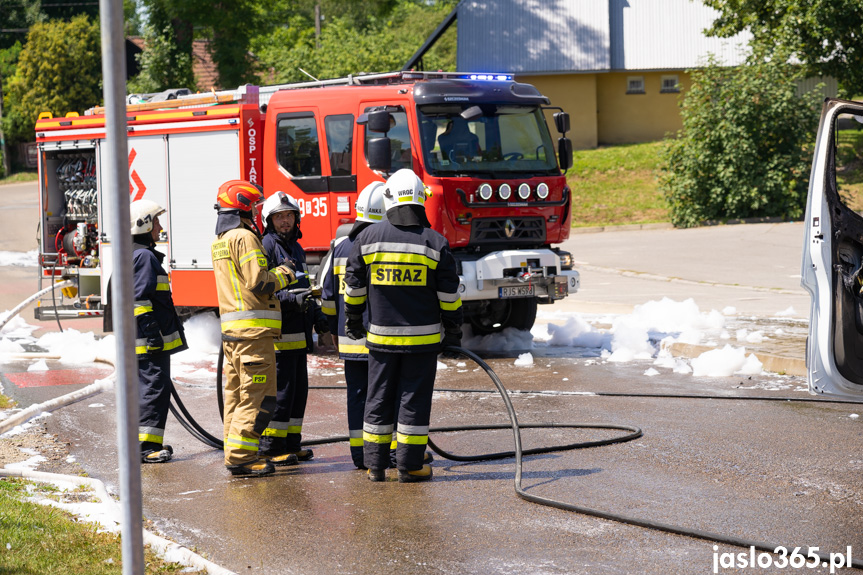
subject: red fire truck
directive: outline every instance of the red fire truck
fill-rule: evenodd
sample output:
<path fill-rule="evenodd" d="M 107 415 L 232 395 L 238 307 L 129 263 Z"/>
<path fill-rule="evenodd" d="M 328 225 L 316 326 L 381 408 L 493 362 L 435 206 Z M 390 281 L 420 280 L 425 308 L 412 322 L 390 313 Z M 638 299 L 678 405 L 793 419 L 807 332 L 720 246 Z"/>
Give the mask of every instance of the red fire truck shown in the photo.
<path fill-rule="evenodd" d="M 433 192 L 426 207 L 430 223 L 449 240 L 458 260 L 463 306 L 475 333 L 490 333 L 510 326 L 528 330 L 534 322 L 538 303 L 550 303 L 578 290 L 580 279 L 569 254 L 551 246 L 569 238 L 571 198 L 563 173 L 571 164 L 568 115 L 560 110 L 552 116 L 560 136 L 555 146 L 545 121 L 544 110 L 557 110 L 531 85 L 514 82 L 511 76 L 449 73 L 401 72 L 267 87 L 245 85 L 236 90 L 184 96 L 127 106 L 130 200 L 149 198 L 168 209 L 163 224 L 168 235 L 158 248 L 167 254 L 174 301 L 179 307 L 206 308 L 217 306 L 210 254 L 216 218 L 213 206 L 218 185 L 229 179 L 243 178 L 263 185 L 266 196 L 280 190 L 296 198 L 302 209 L 303 244 L 311 266 L 321 261 L 336 234 L 354 220 L 357 191 L 401 168 L 412 168 Z M 56 119 L 45 113 L 36 123 L 41 214 L 39 283 L 74 278 L 77 287 L 45 297 L 36 310 L 37 318 L 100 316 L 114 256 L 105 216 L 118 191 L 103 188 L 101 168 L 106 151 L 104 110 L 97 109 Z"/>

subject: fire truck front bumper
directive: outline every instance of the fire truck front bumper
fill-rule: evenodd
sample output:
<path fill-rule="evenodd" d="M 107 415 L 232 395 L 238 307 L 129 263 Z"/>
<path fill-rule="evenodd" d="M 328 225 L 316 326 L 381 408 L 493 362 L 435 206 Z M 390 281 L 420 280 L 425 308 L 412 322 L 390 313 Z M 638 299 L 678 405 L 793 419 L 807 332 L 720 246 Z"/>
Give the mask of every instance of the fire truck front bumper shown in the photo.
<path fill-rule="evenodd" d="M 562 270 L 560 258 L 556 252 L 548 249 L 534 250 L 507 250 L 491 253 L 475 259 L 460 254 L 456 256 L 460 265 L 460 296 L 463 301 L 520 298 L 538 298 L 540 303 L 551 303 L 577 291 L 580 285 L 579 274 L 576 270 Z"/>

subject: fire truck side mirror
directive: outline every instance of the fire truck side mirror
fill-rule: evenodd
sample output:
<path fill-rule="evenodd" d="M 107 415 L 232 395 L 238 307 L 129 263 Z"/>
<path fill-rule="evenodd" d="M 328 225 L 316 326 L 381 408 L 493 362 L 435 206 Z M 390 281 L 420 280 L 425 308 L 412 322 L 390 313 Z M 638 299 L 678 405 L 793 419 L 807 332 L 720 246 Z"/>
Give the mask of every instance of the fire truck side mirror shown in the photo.
<path fill-rule="evenodd" d="M 573 164 L 573 153 L 571 140 L 565 137 L 558 138 L 558 158 L 561 171 L 567 171 Z"/>
<path fill-rule="evenodd" d="M 558 112 L 553 114 L 555 125 L 558 132 L 564 135 L 570 130 L 570 117 L 568 113 L 564 112 Z"/>
<path fill-rule="evenodd" d="M 367 156 L 370 169 L 378 171 L 389 172 L 392 164 L 391 147 L 391 140 L 387 137 L 371 138 L 368 143 Z"/>
<path fill-rule="evenodd" d="M 367 129 L 370 131 L 380 133 L 387 133 L 391 127 L 391 115 L 389 111 L 383 110 L 368 112 L 367 123 Z"/>

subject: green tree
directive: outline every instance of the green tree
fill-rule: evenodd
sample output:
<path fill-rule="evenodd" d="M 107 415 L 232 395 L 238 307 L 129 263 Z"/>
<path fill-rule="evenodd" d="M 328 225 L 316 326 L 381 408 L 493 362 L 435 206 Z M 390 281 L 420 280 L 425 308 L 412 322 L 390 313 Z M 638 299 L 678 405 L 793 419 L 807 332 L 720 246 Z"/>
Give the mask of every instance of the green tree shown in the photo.
<path fill-rule="evenodd" d="M 286 27 L 277 29 L 268 35 L 255 39 L 252 44 L 254 54 L 267 70 L 266 82 L 299 82 L 310 80 L 300 69 L 320 79 L 339 77 L 362 72 L 371 73 L 400 70 L 452 8 L 451 4 L 442 1 L 431 5 L 404 0 L 384 19 L 368 18 L 366 30 L 358 30 L 354 20 L 346 17 L 328 18 L 319 38 L 320 48 L 316 47 L 314 28 L 309 26 L 304 15 L 296 15 Z M 455 70 L 455 29 L 451 29 L 424 59 L 427 69 Z"/>
<path fill-rule="evenodd" d="M 0 34 L 0 49 L 7 49 L 16 43 L 26 39 L 27 29 L 33 24 L 46 19 L 40 8 L 41 0 L 0 0 L 0 28 L 8 31 Z"/>
<path fill-rule="evenodd" d="M 719 11 L 720 15 L 708 31 L 712 35 L 730 37 L 745 29 L 751 31 L 754 41 L 766 49 L 773 49 L 792 54 L 804 64 L 809 75 L 833 76 L 838 80 L 841 92 L 846 97 L 863 95 L 863 2 L 855 0 L 704 0 L 705 4 Z"/>
<path fill-rule="evenodd" d="M 712 57 L 707 67 L 692 72 L 692 85 L 681 101 L 683 128 L 674 139 L 666 139 L 660 185 L 669 204 L 672 223 L 679 227 L 697 226 L 708 220 L 778 216 L 795 219 L 802 216 L 805 204 L 814 131 L 818 121 L 819 93 L 815 90 L 802 96 L 798 94 L 797 82 L 803 75 L 802 68 L 787 64 L 787 54 L 768 59 L 762 51 L 755 51 L 746 65 L 735 68 L 720 67 Z"/>
<path fill-rule="evenodd" d="M 34 124 L 40 112 L 50 112 L 55 116 L 62 116 L 69 112 L 80 112 L 101 102 L 102 98 L 100 83 L 101 76 L 100 37 L 99 27 L 86 16 L 81 14 L 68 22 L 56 21 L 35 24 L 31 27 L 26 44 L 21 51 L 15 73 L 8 81 L 4 104 L 4 130 L 8 140 L 29 141 L 33 139 Z"/>
<path fill-rule="evenodd" d="M 173 28 L 167 24 L 159 33 L 149 24 L 144 26 L 144 39 L 145 47 L 144 51 L 135 56 L 141 68 L 139 74 L 128 81 L 127 88 L 130 93 L 148 93 L 159 92 L 169 88 L 187 87 L 194 90 L 196 84 L 193 72 L 191 55 L 180 51 L 174 42 Z"/>

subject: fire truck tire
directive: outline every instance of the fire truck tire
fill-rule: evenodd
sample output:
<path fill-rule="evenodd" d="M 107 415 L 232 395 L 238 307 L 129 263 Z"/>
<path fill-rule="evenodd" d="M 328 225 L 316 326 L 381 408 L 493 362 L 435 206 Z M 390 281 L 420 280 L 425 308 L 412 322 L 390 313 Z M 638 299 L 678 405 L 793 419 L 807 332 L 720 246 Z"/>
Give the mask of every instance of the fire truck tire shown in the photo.
<path fill-rule="evenodd" d="M 534 324 L 537 312 L 537 300 L 533 298 L 525 298 L 521 299 L 497 300 L 489 301 L 484 313 L 478 313 L 472 314 L 466 318 L 466 322 L 470 324 L 474 335 L 485 335 L 502 331 L 507 327 L 511 327 L 524 331 L 530 330 Z"/>

